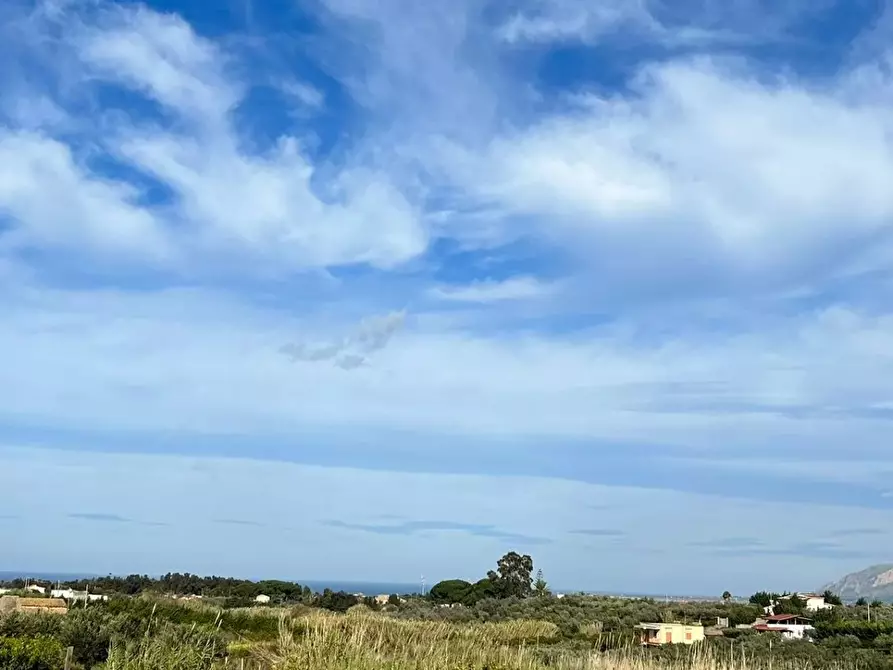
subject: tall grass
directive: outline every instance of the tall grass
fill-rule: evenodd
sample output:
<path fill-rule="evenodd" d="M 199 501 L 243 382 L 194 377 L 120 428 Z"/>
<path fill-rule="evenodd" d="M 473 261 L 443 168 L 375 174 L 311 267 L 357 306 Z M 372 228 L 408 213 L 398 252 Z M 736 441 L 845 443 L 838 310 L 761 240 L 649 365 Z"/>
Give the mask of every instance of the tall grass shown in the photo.
<path fill-rule="evenodd" d="M 248 636 L 222 630 L 231 612 L 217 614 L 212 624 L 169 620 L 165 608 L 155 607 L 139 629 L 129 628 L 114 638 L 104 670 L 825 670 L 836 666 L 815 661 L 792 661 L 776 655 L 751 657 L 741 653 L 742 645 L 723 646 L 707 644 L 647 650 L 634 645 L 602 652 L 601 648 L 611 648 L 595 625 L 574 639 L 563 637 L 557 624 L 536 620 L 516 620 L 482 623 L 456 623 L 399 619 L 358 609 L 342 615 L 319 611 L 266 609 L 234 613 L 236 621 L 248 623 Z M 251 631 L 272 626 L 278 631 L 278 638 L 256 637 Z M 23 670 L 33 670 L 36 666 L 22 666 Z M 24 651 L 16 650 L 18 657 L 24 657 Z"/>
<path fill-rule="evenodd" d="M 741 656 L 720 657 L 705 646 L 679 647 L 658 654 L 636 647 L 605 653 L 599 653 L 597 641 L 583 650 L 556 646 L 557 626 L 539 621 L 513 621 L 500 623 L 456 625 L 447 623 L 400 621 L 373 615 L 354 616 L 312 616 L 281 620 L 279 643 L 274 647 L 259 649 L 255 657 L 257 666 L 274 670 L 655 670 L 761 670 L 770 666 Z M 771 670 L 814 670 L 809 665 L 775 662 Z"/>

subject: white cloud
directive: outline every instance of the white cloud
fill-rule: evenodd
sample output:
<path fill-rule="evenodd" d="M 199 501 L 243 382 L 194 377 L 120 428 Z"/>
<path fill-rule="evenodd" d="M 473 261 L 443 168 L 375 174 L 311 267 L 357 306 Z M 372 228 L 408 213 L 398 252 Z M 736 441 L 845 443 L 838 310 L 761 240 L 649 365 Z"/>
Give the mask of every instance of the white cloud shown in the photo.
<path fill-rule="evenodd" d="M 512 44 L 564 42 L 573 41 L 596 44 L 621 38 L 634 43 L 642 42 L 672 48 L 767 42 L 786 42 L 792 39 L 791 32 L 798 24 L 828 9 L 830 2 L 805 3 L 801 0 L 788 0 L 772 3 L 770 10 L 763 0 L 737 0 L 733 2 L 717 2 L 706 0 L 682 3 L 668 3 L 657 0 L 605 0 L 598 2 L 583 0 L 529 0 L 501 24 L 497 32 L 499 37 Z"/>
<path fill-rule="evenodd" d="M 703 60 L 674 62 L 646 69 L 638 80 L 635 96 L 594 98 L 589 106 L 543 120 L 519 131 L 493 139 L 484 151 L 444 152 L 446 168 L 477 203 L 500 207 L 506 216 L 524 216 L 525 226 L 507 230 L 516 235 L 531 228 L 546 239 L 559 240 L 582 256 L 591 251 L 629 255 L 648 247 L 663 254 L 663 267 L 654 267 L 656 282 L 697 254 L 699 263 L 713 264 L 715 272 L 762 281 L 780 275 L 788 277 L 820 267 L 826 272 L 853 267 L 869 251 L 885 266 L 890 257 L 868 243 L 889 230 L 893 212 L 893 191 L 887 187 L 893 178 L 893 131 L 885 102 L 893 89 L 893 80 L 878 74 L 867 88 L 864 75 L 840 78 L 821 88 L 793 80 L 758 80 L 741 68 Z"/>
<path fill-rule="evenodd" d="M 0 403 L 7 418 L 35 425 L 100 431 L 126 429 L 161 432 L 270 435 L 296 439 L 307 432 L 352 438 L 376 429 L 433 435 L 463 435 L 485 444 L 492 439 L 583 439 L 659 443 L 669 448 L 736 450 L 765 444 L 783 434 L 789 454 L 835 448 L 842 439 L 885 454 L 883 422 L 859 411 L 888 400 L 893 366 L 893 320 L 839 309 L 768 323 L 759 319 L 736 333 L 645 333 L 630 321 L 569 335 L 488 333 L 425 327 L 426 315 L 419 315 L 395 338 L 380 344 L 399 319 L 393 314 L 352 332 L 350 347 L 341 342 L 351 327 L 241 304 L 220 293 L 173 291 L 139 296 L 110 293 L 7 293 L 4 322 L 0 325 Z M 290 362 L 279 352 L 283 342 L 337 343 L 331 352 Z M 367 357 L 375 349 L 371 362 L 347 373 L 335 366 L 319 362 L 342 355 Z"/>
<path fill-rule="evenodd" d="M 281 91 L 292 98 L 297 101 L 300 105 L 315 111 L 323 107 L 325 103 L 325 96 L 320 90 L 308 84 L 298 81 L 285 81 L 280 83 L 279 87 Z"/>
<path fill-rule="evenodd" d="M 389 269 L 424 252 L 428 237 L 419 211 L 384 174 L 362 164 L 315 165 L 305 156 L 300 138 L 283 136 L 269 152 L 247 151 L 230 114 L 242 101 L 247 86 L 218 45 L 196 34 L 184 20 L 136 5 L 124 7 L 100 3 L 89 12 L 67 5 L 61 13 L 48 13 L 42 24 L 47 33 L 65 24 L 68 84 L 90 87 L 98 82 L 130 89 L 159 104 L 164 118 L 134 114 L 131 109 L 103 108 L 100 136 L 49 138 L 15 127 L 4 130 L 4 166 L 25 165 L 27 170 L 6 171 L 0 184 L 0 209 L 11 213 L 25 237 L 47 238 L 49 231 L 100 253 L 131 244 L 134 249 L 144 247 L 149 259 L 159 256 L 157 238 L 170 241 L 185 261 L 177 268 L 200 272 L 205 266 L 226 266 L 232 271 L 276 273 L 358 263 Z M 121 169 L 97 169 L 97 159 L 125 164 L 141 173 L 143 180 L 131 181 Z M 173 195 L 171 203 L 149 193 L 145 177 L 153 179 Z M 70 200 L 53 204 L 41 194 L 52 184 Z M 70 73 L 71 63 L 81 64 L 76 76 Z"/>
<path fill-rule="evenodd" d="M 238 102 L 241 94 L 240 87 L 225 74 L 225 55 L 215 44 L 196 35 L 189 24 L 177 15 L 159 13 L 138 5 L 131 7 L 101 5 L 98 18 L 90 17 L 71 38 L 80 59 L 98 76 L 133 87 L 159 102 L 189 117 L 191 121 L 203 124 L 219 122 Z"/>
<path fill-rule="evenodd" d="M 588 41 L 596 41 L 603 36 L 625 30 L 649 35 L 662 33 L 665 28 L 653 17 L 646 0 L 611 0 L 595 3 L 571 0 L 533 2 L 534 7 L 515 14 L 500 26 L 497 34 L 503 39 L 512 43 L 529 41 L 534 42 L 548 42 L 569 39 L 582 39 Z"/>
<path fill-rule="evenodd" d="M 555 286 L 540 281 L 533 277 L 523 276 L 499 281 L 491 280 L 477 281 L 470 284 L 457 286 L 453 285 L 436 287 L 430 290 L 432 297 L 448 301 L 476 303 L 487 303 L 538 298 L 544 297 L 554 292 Z"/>
<path fill-rule="evenodd" d="M 13 232 L 6 234 L 0 241 L 9 250 L 36 248 L 64 249 L 71 253 L 95 251 L 141 258 L 150 262 L 168 261 L 173 253 L 163 227 L 153 215 L 138 204 L 139 192 L 127 184 L 90 173 L 89 169 L 76 161 L 68 146 L 50 138 L 31 132 L 9 132 L 0 128 L 0 213 L 13 221 Z"/>

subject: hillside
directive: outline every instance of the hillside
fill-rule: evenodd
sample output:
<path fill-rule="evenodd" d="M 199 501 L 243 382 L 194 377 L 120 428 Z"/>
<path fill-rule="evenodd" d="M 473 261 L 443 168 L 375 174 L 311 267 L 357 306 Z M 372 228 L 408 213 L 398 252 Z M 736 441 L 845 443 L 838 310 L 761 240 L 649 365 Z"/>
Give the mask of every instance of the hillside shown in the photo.
<path fill-rule="evenodd" d="M 893 602 L 893 564 L 882 564 L 869 567 L 861 571 L 849 574 L 835 582 L 824 586 L 822 590 L 828 589 L 837 594 L 844 600 L 854 600 L 863 597 L 869 600 L 877 599 L 888 602 Z"/>

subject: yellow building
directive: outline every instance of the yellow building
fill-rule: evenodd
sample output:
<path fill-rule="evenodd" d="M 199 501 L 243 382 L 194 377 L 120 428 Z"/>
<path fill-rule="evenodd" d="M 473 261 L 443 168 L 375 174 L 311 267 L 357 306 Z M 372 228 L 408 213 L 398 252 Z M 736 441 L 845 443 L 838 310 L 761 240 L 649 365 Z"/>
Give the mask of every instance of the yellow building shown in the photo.
<path fill-rule="evenodd" d="M 705 640 L 705 634 L 703 624 L 661 623 L 641 623 L 637 627 L 640 631 L 640 640 L 643 645 L 652 646 L 670 644 L 692 644 Z"/>

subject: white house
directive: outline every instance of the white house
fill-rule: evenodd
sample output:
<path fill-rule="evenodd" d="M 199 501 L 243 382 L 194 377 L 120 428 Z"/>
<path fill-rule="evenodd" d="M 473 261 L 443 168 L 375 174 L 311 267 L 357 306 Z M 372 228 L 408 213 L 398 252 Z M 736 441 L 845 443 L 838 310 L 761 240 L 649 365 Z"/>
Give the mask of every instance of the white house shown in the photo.
<path fill-rule="evenodd" d="M 772 602 L 769 606 L 763 608 L 764 614 L 773 615 L 775 611 L 775 606 L 782 600 L 790 600 L 795 595 L 805 603 L 805 610 L 812 612 L 831 609 L 835 606 L 826 602 L 824 595 L 812 593 L 795 593 L 797 594 L 781 596 L 776 600 Z"/>
<path fill-rule="evenodd" d="M 35 593 L 46 594 L 46 588 L 35 584 L 30 585 L 25 587 L 25 590 Z"/>
<path fill-rule="evenodd" d="M 753 630 L 759 632 L 777 632 L 787 639 L 804 639 L 808 631 L 814 630 L 809 618 L 793 614 L 780 614 L 778 615 L 771 615 L 756 621 L 752 626 Z"/>
<path fill-rule="evenodd" d="M 811 593 L 797 593 L 798 597 L 805 601 L 805 610 L 814 612 L 822 610 L 832 609 L 835 606 L 826 602 L 824 595 Z"/>
<path fill-rule="evenodd" d="M 266 604 L 270 603 L 271 599 L 271 597 L 267 595 L 261 594 L 257 596 L 256 595 L 255 601 L 256 603 L 261 604 Z"/>
<path fill-rule="evenodd" d="M 68 601 L 85 601 L 89 602 L 104 601 L 108 601 L 108 596 L 99 594 L 92 594 L 86 591 L 76 591 L 70 588 L 66 589 L 55 589 L 51 590 L 51 597 L 64 599 Z"/>

